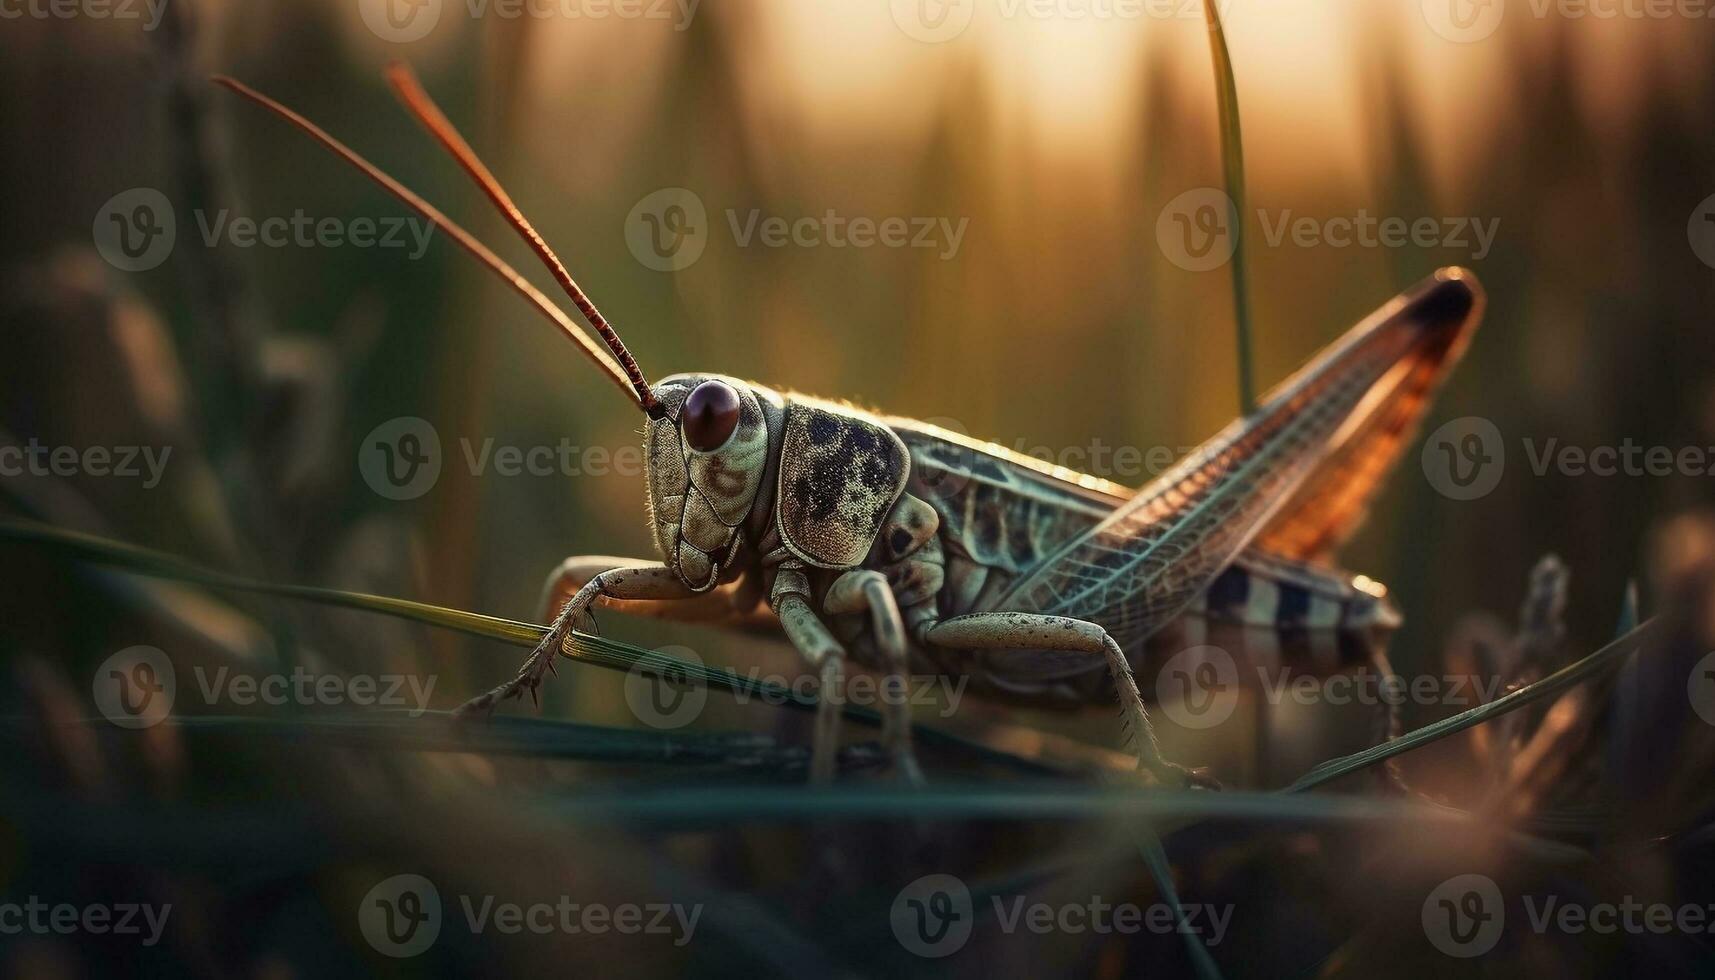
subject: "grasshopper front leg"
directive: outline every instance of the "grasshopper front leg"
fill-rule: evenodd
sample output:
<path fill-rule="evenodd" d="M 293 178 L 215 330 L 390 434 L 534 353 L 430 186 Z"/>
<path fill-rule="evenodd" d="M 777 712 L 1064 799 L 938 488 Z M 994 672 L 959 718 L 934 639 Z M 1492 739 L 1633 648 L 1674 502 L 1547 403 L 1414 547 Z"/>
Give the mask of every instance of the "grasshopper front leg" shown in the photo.
<path fill-rule="evenodd" d="M 980 613 L 953 618 L 922 629 L 922 640 L 927 643 L 949 649 L 974 650 L 1052 650 L 1081 652 L 1104 657 L 1126 717 L 1128 732 L 1135 745 L 1138 768 L 1171 785 L 1219 788 L 1219 783 L 1204 774 L 1175 765 L 1163 757 L 1131 669 L 1122 649 L 1103 627 L 1095 623 L 1064 617 L 1023 613 Z"/>
<path fill-rule="evenodd" d="M 659 563 L 617 566 L 595 573 L 561 609 L 546 634 L 527 658 L 514 678 L 486 693 L 470 700 L 455 710 L 454 716 L 461 718 L 488 715 L 500 701 L 517 697 L 527 691 L 535 698 L 536 692 L 573 629 L 589 622 L 589 608 L 599 598 L 618 600 L 683 600 L 699 597 L 681 582 L 671 569 Z M 561 569 L 586 567 L 590 559 L 570 559 Z M 544 595 L 552 596 L 562 573 L 556 573 Z"/>

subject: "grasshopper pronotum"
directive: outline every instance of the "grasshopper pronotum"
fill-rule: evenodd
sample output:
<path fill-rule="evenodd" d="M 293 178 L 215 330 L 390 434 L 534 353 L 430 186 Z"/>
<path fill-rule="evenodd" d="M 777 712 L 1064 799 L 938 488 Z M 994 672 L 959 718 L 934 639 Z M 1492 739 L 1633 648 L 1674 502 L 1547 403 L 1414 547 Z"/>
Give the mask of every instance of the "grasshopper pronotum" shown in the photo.
<path fill-rule="evenodd" d="M 1161 758 L 1132 669 L 1151 639 L 1193 620 L 1343 634 L 1389 629 L 1398 624 L 1380 586 L 1336 571 L 1324 561 L 1355 527 L 1482 315 L 1483 293 L 1470 272 L 1448 268 L 1389 302 L 1173 468 L 1136 492 L 907 419 L 887 417 L 725 376 L 682 373 L 651 385 L 618 336 L 409 71 L 400 65 L 389 76 L 404 105 L 463 167 L 544 262 L 603 342 L 599 346 L 539 290 L 445 215 L 295 112 L 229 78 L 216 81 L 286 118 L 420 213 L 501 278 L 574 341 L 646 416 L 646 505 L 660 562 L 570 557 L 548 578 L 542 605 L 553 626 L 513 679 L 461 707 L 461 715 L 487 713 L 500 701 L 537 690 L 573 629 L 592 630 L 591 605 L 610 603 L 641 614 L 733 625 L 774 622 L 831 691 L 847 657 L 900 678 L 909 670 L 966 675 L 990 693 L 1042 702 L 1091 702 L 1118 696 L 1141 770 L 1176 783 L 1204 781 Z M 899 773 L 918 779 L 909 734 L 909 705 L 897 700 L 885 713 L 883 740 Z M 825 698 L 817 712 L 811 779 L 832 777 L 839 707 Z"/>

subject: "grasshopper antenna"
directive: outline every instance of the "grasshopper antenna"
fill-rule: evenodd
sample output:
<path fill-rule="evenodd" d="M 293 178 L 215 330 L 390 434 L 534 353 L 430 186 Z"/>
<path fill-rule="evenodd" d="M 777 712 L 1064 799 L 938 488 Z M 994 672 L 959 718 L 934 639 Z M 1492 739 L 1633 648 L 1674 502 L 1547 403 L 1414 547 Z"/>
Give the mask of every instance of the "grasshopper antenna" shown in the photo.
<path fill-rule="evenodd" d="M 336 154 L 437 227 L 514 290 L 583 350 L 598 367 L 644 410 L 654 416 L 660 407 L 631 356 L 597 311 L 591 321 L 597 323 L 609 345 L 630 367 L 626 368 L 587 335 L 568 314 L 485 245 L 434 206 L 300 114 L 229 76 L 214 76 L 213 82 L 238 94 L 277 115 Z M 594 311 L 593 305 L 587 306 L 586 316 Z"/>
<path fill-rule="evenodd" d="M 387 70 L 388 79 L 401 103 L 461 166 L 537 255 L 623 367 L 642 407 L 654 417 L 659 413 L 659 406 L 641 370 L 617 333 L 574 280 L 563 263 L 516 205 L 507 192 L 425 90 L 410 67 L 402 62 L 396 62 Z"/>

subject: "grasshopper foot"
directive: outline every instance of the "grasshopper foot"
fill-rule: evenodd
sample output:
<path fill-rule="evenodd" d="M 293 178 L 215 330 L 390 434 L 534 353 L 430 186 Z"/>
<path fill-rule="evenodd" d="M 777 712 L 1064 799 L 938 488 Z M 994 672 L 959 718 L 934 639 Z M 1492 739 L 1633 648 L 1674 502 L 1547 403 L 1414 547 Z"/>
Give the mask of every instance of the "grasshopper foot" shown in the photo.
<path fill-rule="evenodd" d="M 533 704 L 539 707 L 538 690 L 547 676 L 556 672 L 555 662 L 575 623 L 583 624 L 589 632 L 594 630 L 593 619 L 586 610 L 575 609 L 569 604 L 524 662 L 516 676 L 507 682 L 466 702 L 452 712 L 457 721 L 489 718 L 500 702 L 520 697 L 526 692 L 530 694 Z"/>

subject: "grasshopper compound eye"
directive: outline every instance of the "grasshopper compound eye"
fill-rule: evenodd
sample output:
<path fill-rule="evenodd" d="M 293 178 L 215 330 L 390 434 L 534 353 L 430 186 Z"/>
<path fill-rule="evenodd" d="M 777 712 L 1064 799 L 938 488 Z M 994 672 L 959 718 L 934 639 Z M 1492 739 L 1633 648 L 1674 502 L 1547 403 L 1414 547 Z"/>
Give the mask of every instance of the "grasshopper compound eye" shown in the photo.
<path fill-rule="evenodd" d="M 722 381 L 710 380 L 702 383 L 690 393 L 683 406 L 679 421 L 687 442 L 692 449 L 701 452 L 716 452 L 728 442 L 736 428 L 740 415 L 740 397 L 732 387 Z"/>

